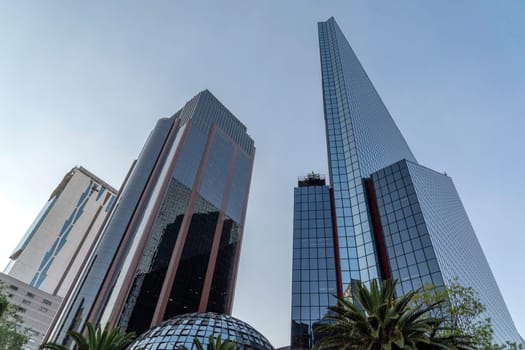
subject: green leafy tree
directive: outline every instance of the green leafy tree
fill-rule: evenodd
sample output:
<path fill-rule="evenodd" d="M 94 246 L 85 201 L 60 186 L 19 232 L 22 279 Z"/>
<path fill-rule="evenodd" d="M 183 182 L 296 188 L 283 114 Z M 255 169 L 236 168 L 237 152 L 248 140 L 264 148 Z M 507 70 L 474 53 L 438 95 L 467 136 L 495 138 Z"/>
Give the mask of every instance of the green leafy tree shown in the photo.
<path fill-rule="evenodd" d="M 470 338 L 476 349 L 483 350 L 520 350 L 524 349 L 522 344 L 518 344 L 514 342 L 507 342 L 504 344 L 493 344 L 493 336 L 494 332 L 490 318 L 484 317 L 484 313 L 486 309 L 485 305 L 480 301 L 478 293 L 473 288 L 462 286 L 457 278 L 446 287 L 435 287 L 431 285 L 425 287 L 419 291 L 414 299 L 414 303 L 421 303 L 429 306 L 439 300 L 447 300 L 441 306 L 440 312 L 445 321 L 446 326 L 450 332 L 458 333 Z"/>
<path fill-rule="evenodd" d="M 332 313 L 327 316 L 329 323 L 320 327 L 325 336 L 313 347 L 317 350 L 324 349 L 343 349 L 390 350 L 407 349 L 411 350 L 424 349 L 441 349 L 445 350 L 468 349 L 473 349 L 468 338 L 456 333 L 446 333 L 442 318 L 434 316 L 444 300 L 438 300 L 428 305 L 423 304 L 414 306 L 412 302 L 416 296 L 416 292 L 410 292 L 405 295 L 396 298 L 394 294 L 395 288 L 395 282 L 389 281 L 383 281 L 381 287 L 375 279 L 370 284 L 370 289 L 360 283 L 356 283 L 356 292 L 353 300 L 338 298 L 338 305 L 330 308 Z"/>
<path fill-rule="evenodd" d="M 102 329 L 99 324 L 96 328 L 91 323 L 87 323 L 87 336 L 85 336 L 81 333 L 72 331 L 69 333 L 75 344 L 77 350 L 124 350 L 133 340 L 136 334 L 132 333 L 127 333 L 121 329 L 110 329 L 109 325 L 107 325 Z M 68 347 L 54 343 L 48 343 L 41 345 L 40 349 L 63 350 L 68 350 Z"/>
<path fill-rule="evenodd" d="M 0 285 L 0 350 L 22 350 L 24 344 L 28 341 L 28 337 L 17 328 L 22 322 L 18 312 L 19 308 L 15 305 L 9 303 L 7 298 L 3 290 Z"/>
<path fill-rule="evenodd" d="M 229 340 L 222 341 L 220 336 L 219 335 L 216 339 L 212 336 L 211 335 L 208 339 L 208 344 L 206 348 L 206 350 L 236 350 L 237 348 L 236 344 L 233 342 Z M 197 350 L 204 350 L 204 347 L 198 338 L 194 338 L 193 343 L 196 349 Z M 180 350 L 188 350 L 185 346 L 181 346 Z"/>
<path fill-rule="evenodd" d="M 3 293 L 1 294 L 0 295 L 0 317 L 2 316 L 7 309 L 8 303 L 7 299 Z"/>

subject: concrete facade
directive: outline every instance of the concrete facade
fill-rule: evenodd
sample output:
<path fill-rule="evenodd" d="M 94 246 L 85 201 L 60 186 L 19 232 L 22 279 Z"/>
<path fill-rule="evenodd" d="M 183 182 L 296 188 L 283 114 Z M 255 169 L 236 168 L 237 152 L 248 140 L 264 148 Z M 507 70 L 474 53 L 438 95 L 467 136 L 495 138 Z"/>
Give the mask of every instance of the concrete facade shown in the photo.
<path fill-rule="evenodd" d="M 45 334 L 62 301 L 61 297 L 52 295 L 41 290 L 35 288 L 4 273 L 0 273 L 0 285 L 2 285 L 9 302 L 19 307 L 19 312 L 22 322 L 18 328 L 30 338 L 24 347 L 24 350 L 36 350 L 41 344 Z"/>
<path fill-rule="evenodd" d="M 49 199 L 21 241 L 10 256 L 11 261 L 4 272 L 14 278 L 53 295 L 64 296 L 67 292 L 83 262 L 92 250 L 105 217 L 109 212 L 117 191 L 112 187 L 82 167 L 76 167 L 67 173 L 56 189 L 52 192 Z"/>

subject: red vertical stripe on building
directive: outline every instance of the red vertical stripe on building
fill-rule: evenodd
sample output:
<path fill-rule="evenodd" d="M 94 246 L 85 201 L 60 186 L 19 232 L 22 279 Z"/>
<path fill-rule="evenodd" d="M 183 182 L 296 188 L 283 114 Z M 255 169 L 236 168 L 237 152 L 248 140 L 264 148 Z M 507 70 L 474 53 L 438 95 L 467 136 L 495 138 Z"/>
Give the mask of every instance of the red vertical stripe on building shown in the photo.
<path fill-rule="evenodd" d="M 247 204 L 251 183 L 251 179 L 255 154 L 255 148 L 251 156 L 243 151 L 247 156 L 250 160 L 250 167 L 248 175 L 248 183 L 245 194 L 243 211 L 239 231 L 239 237 L 236 251 L 234 261 L 234 265 L 232 278 L 230 286 L 230 293 L 228 297 L 226 314 L 231 314 L 236 282 L 238 269 L 238 265 L 239 261 L 243 235 L 245 221 L 247 208 Z M 243 149 L 238 149 L 241 151 Z"/>
<path fill-rule="evenodd" d="M 155 198 L 149 199 L 155 202 L 153 210 L 148 216 L 148 220 L 143 232 L 144 232 L 140 238 L 139 243 L 130 265 L 125 271 L 126 275 L 121 289 L 114 305 L 108 322 L 112 327 L 116 326 L 134 281 L 137 274 L 138 266 L 143 256 L 145 247 L 151 236 L 153 225 L 159 213 L 161 205 L 163 201 L 172 178 L 173 171 L 182 149 L 181 145 L 183 144 L 188 134 L 191 123 L 191 119 L 186 125 L 184 131 L 180 131 L 180 120 L 176 119 L 168 137 L 165 148 L 161 151 L 159 166 L 155 167 L 152 178 L 156 179 L 167 164 L 168 169 L 161 185 L 160 195 Z M 176 137 L 179 132 L 183 132 L 175 153 L 172 159 L 166 159 L 170 151 L 174 144 Z M 157 183 L 150 189 L 153 191 Z M 142 218 L 143 213 L 139 214 Z"/>
<path fill-rule="evenodd" d="M 337 291 L 337 295 L 340 299 L 343 297 L 342 276 L 340 259 L 338 238 L 337 225 L 335 206 L 335 200 L 333 190 L 331 187 L 329 190 L 330 198 L 331 214 L 332 224 L 332 228 L 334 247 L 334 252 L 336 272 Z"/>
<path fill-rule="evenodd" d="M 201 159 L 187 207 L 181 225 L 174 249 L 172 253 L 163 284 L 152 320 L 151 327 L 153 327 L 159 324 L 163 321 L 164 316 L 175 278 L 182 255 L 193 213 L 195 204 L 206 167 L 208 160 L 209 154 L 211 150 L 214 137 L 217 130 L 216 125 L 212 125 L 211 129 L 209 132 L 207 141 L 203 155 Z"/>
<path fill-rule="evenodd" d="M 136 232 L 137 226 L 143 214 L 148 202 L 148 198 L 156 183 L 156 178 L 159 174 L 171 146 L 171 143 L 175 136 L 178 130 L 179 121 L 175 120 L 172 125 L 153 168 L 136 208 L 128 225 L 114 257 L 108 273 L 105 276 L 104 281 L 93 306 L 89 314 L 88 321 L 95 324 L 99 322 L 106 303 L 111 294 L 110 289 L 114 287 L 111 283 L 114 282 L 114 277 L 120 273 L 119 268 L 121 268 L 120 264 L 126 257 L 128 253 L 126 249 L 128 242 L 133 239 Z M 116 311 L 112 310 L 113 314 Z"/>
<path fill-rule="evenodd" d="M 219 245 L 221 240 L 225 214 L 231 188 L 235 167 L 234 167 L 237 157 L 239 149 L 239 145 L 237 144 L 230 138 L 218 129 L 222 136 L 229 139 L 233 147 L 228 172 L 228 176 L 223 193 L 223 197 L 221 205 L 219 209 L 219 216 L 213 241 L 205 279 L 201 295 L 201 298 L 198 311 L 204 313 L 207 309 L 211 287 L 213 280 L 218 252 L 220 247 Z"/>
<path fill-rule="evenodd" d="M 380 263 L 381 276 L 383 280 L 391 279 L 391 275 L 385 246 L 384 237 L 380 220 L 379 212 L 378 210 L 375 192 L 372 180 L 369 178 L 365 180 L 365 184 L 368 200 L 371 218 L 372 218 L 372 226 L 375 239 L 376 247 L 378 254 L 379 263 Z"/>

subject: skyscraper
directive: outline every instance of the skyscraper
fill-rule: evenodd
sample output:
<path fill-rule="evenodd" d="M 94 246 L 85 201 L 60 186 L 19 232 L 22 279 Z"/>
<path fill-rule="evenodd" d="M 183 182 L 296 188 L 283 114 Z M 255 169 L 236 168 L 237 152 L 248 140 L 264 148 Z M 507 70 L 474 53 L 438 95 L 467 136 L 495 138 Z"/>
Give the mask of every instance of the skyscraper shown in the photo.
<path fill-rule="evenodd" d="M 175 315 L 199 311 L 231 312 L 232 301 L 255 148 L 252 140 L 246 132 L 246 127 L 225 108 L 209 91 L 205 90 L 197 95 L 172 117 L 159 120 L 129 173 L 88 267 L 69 294 L 49 336 L 52 341 L 64 342 L 68 330 L 82 330 L 87 321 L 108 323 L 139 333 Z"/>
<path fill-rule="evenodd" d="M 444 287 L 457 277 L 460 283 L 477 291 L 481 302 L 487 306 L 486 316 L 492 319 L 495 341 L 501 343 L 507 340 L 520 342 L 520 338 L 450 177 L 419 165 L 334 18 L 318 23 L 323 94 L 330 182 L 333 192 L 333 209 L 336 237 L 334 241 L 339 296 L 352 286 L 353 281 L 369 282 L 373 279 L 398 279 L 396 293 L 402 294 L 428 283 Z M 311 256 L 295 260 L 296 245 L 295 236 L 298 220 L 294 220 L 294 274 L 297 270 L 310 279 L 294 286 L 292 300 L 301 300 L 294 311 L 292 325 L 292 349 L 296 323 L 307 325 L 309 339 L 315 341 L 315 324 L 323 320 L 311 319 L 311 313 L 303 315 L 302 311 L 311 312 L 312 307 L 320 305 L 318 299 L 303 297 L 314 293 L 308 289 L 315 285 L 316 265 Z M 297 205 L 310 208 L 312 204 L 296 203 L 295 216 L 298 211 Z M 309 272 L 304 272 L 302 266 L 312 263 Z M 321 309 L 318 316 L 324 315 Z"/>
<path fill-rule="evenodd" d="M 38 348 L 64 296 L 92 250 L 99 236 L 100 230 L 116 196 L 116 190 L 83 167 L 75 167 L 69 171 L 53 191 L 43 208 L 11 255 L 11 260 L 6 269 L 7 275 L 0 273 L 0 282 L 4 282 L 8 291 L 9 301 L 19 307 L 21 320 L 20 328 L 27 333 L 29 339 L 24 348 L 34 349 Z"/>
<path fill-rule="evenodd" d="M 5 271 L 10 276 L 48 293 L 62 297 L 66 294 L 68 288 L 72 283 L 83 262 L 91 251 L 92 247 L 98 236 L 99 230 L 116 196 L 116 190 L 83 167 L 75 167 L 65 175 L 63 179 L 55 189 L 37 217 L 11 255 L 11 260 Z"/>
<path fill-rule="evenodd" d="M 334 295 L 340 294 L 336 264 L 336 244 L 337 240 L 332 206 L 333 198 L 333 193 L 322 176 L 312 173 L 299 179 L 298 185 L 294 190 L 293 260 L 292 287 L 292 331 L 291 346 L 295 349 L 309 349 L 318 339 L 319 335 L 316 331 L 316 327 L 321 324 L 329 306 L 334 305 L 336 301 Z"/>

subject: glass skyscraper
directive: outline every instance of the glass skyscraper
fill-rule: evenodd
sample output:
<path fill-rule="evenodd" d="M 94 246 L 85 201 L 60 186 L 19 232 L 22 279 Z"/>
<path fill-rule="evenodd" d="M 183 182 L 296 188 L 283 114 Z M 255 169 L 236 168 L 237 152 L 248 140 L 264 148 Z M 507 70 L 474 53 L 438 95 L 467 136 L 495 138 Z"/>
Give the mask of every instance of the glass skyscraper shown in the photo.
<path fill-rule="evenodd" d="M 106 225 L 101 238 L 88 266 L 66 298 L 64 305 L 49 334 L 49 339 L 61 343 L 67 342 L 66 333 L 71 330 L 81 331 L 87 321 L 116 326 L 139 334 L 167 319 L 180 314 L 209 311 L 229 314 L 231 309 L 255 148 L 245 126 L 206 89 L 197 95 L 172 117 L 159 120 L 129 173 Z"/>
<path fill-rule="evenodd" d="M 327 311 L 328 306 L 336 304 L 334 296 L 341 293 L 337 291 L 336 255 L 335 244 L 337 237 L 335 236 L 332 205 L 332 193 L 324 178 L 317 174 L 313 173 L 299 179 L 298 184 L 294 191 L 293 271 L 292 282 L 292 332 L 291 345 L 295 349 L 310 348 L 319 336 L 315 329 L 322 321 Z"/>
<path fill-rule="evenodd" d="M 490 317 L 494 327 L 494 342 L 521 341 L 495 280 L 450 177 L 419 165 L 334 18 L 318 24 L 324 107 L 331 191 L 333 195 L 332 205 L 335 237 L 333 242 L 339 297 L 350 291 L 353 281 L 369 282 L 374 279 L 398 279 L 396 293 L 402 294 L 430 283 L 438 287 L 447 285 L 457 278 L 462 285 L 474 288 L 487 309 L 484 317 Z M 307 227 L 304 231 L 295 219 L 294 224 L 294 243 L 292 317 L 292 349 L 309 348 L 315 340 L 315 324 L 320 322 L 327 309 L 316 311 L 317 319 L 312 318 L 312 310 L 320 306 L 317 301 L 307 297 L 317 292 L 311 289 L 317 279 L 318 273 L 302 274 L 303 266 L 309 263 L 319 269 L 318 257 L 296 258 L 296 253 L 304 249 L 295 238 L 310 232 Z M 296 188 L 294 217 L 304 208 L 314 207 L 317 198 L 303 197 L 298 201 Z M 307 332 L 310 345 L 294 343 L 294 339 L 299 336 L 297 324 L 306 325 L 300 332 Z M 297 305 L 311 313 L 298 314 Z M 294 277 L 299 274 L 301 278 L 299 285 Z M 333 260 L 328 258 L 326 264 Z"/>

